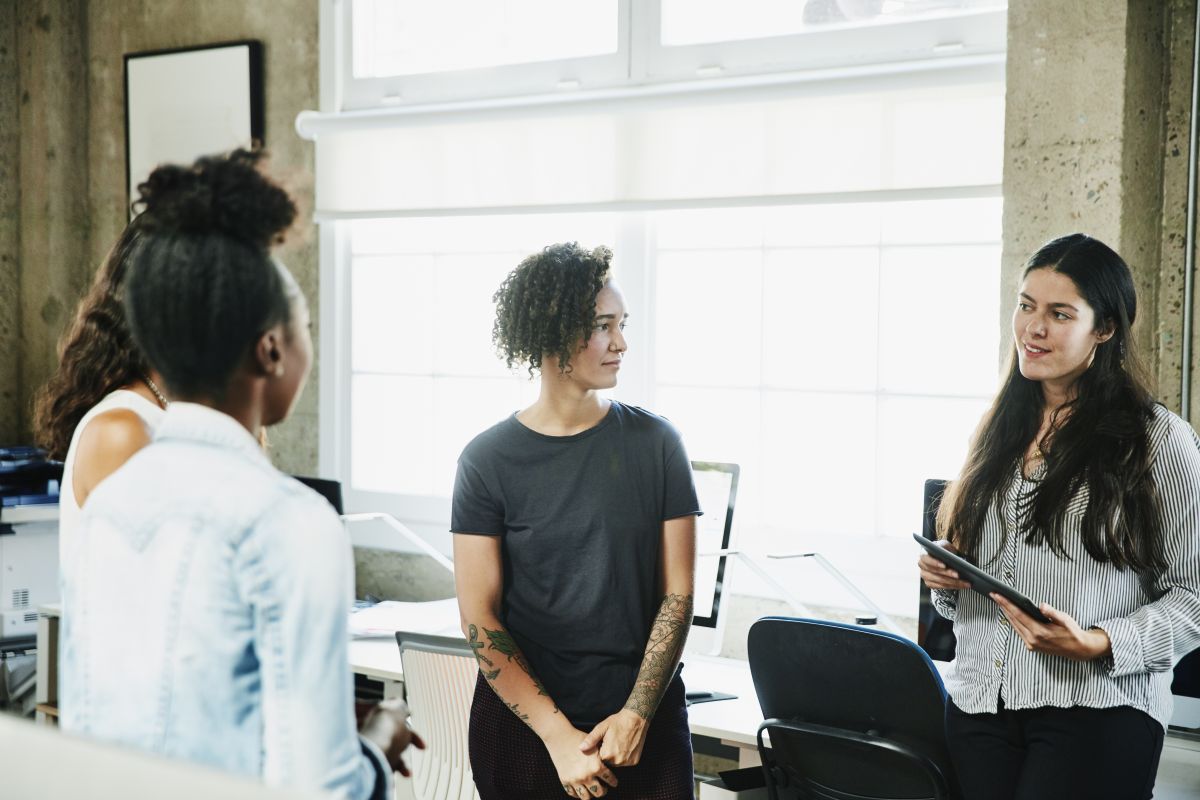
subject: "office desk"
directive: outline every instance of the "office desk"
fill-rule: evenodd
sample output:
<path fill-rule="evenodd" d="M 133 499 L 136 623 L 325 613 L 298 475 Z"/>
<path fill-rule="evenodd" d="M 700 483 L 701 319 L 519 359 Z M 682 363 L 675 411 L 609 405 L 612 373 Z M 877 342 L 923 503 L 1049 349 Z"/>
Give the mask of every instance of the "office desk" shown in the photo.
<path fill-rule="evenodd" d="M 42 604 L 38 609 L 37 637 L 36 694 L 36 721 L 43 724 L 56 724 L 58 713 L 58 660 L 59 624 L 61 613 L 61 604 Z"/>

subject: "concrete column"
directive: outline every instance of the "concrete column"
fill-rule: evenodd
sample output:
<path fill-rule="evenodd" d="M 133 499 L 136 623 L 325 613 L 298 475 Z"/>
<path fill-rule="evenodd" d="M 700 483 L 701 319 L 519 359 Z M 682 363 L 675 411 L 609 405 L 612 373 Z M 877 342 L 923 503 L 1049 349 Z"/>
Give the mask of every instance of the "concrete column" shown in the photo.
<path fill-rule="evenodd" d="M 1157 304 L 1159 311 L 1157 338 L 1159 355 L 1158 366 L 1159 395 L 1170 408 L 1179 409 L 1181 397 L 1183 322 L 1182 311 L 1184 294 L 1188 140 L 1190 127 L 1195 10 L 1194 0 L 1166 0 L 1165 44 L 1169 68 L 1164 90 L 1164 108 L 1162 191 L 1162 227 L 1160 233 L 1160 262 Z M 1192 421 L 1200 420 L 1200 408 L 1197 404 L 1200 382 L 1194 376 L 1191 381 Z M 1200 340 L 1193 334 L 1193 363 Z"/>
<path fill-rule="evenodd" d="M 15 443 L 20 439 L 20 336 L 19 267 L 20 232 L 19 219 L 20 191 L 18 176 L 20 153 L 18 117 L 20 101 L 16 32 L 17 0 L 3 0 L 0 4 L 0 444 Z"/>
<path fill-rule="evenodd" d="M 86 89 L 89 97 L 90 186 L 89 193 L 93 230 L 90 247 L 93 263 L 99 263 L 126 222 L 123 56 L 130 52 L 195 46 L 233 40 L 256 39 L 264 43 L 265 145 L 272 156 L 266 170 L 291 192 L 301 212 L 279 256 L 290 268 L 309 301 L 313 319 L 319 319 L 318 272 L 315 229 L 312 223 L 313 171 L 313 145 L 298 138 L 293 127 L 297 112 L 318 106 L 318 4 L 309 0 L 211 0 L 202 4 L 187 0 L 94 0 L 90 2 L 87 32 L 89 77 Z M 272 459 L 281 470 L 312 475 L 317 469 L 318 356 L 307 387 L 289 421 L 270 431 Z"/>
<path fill-rule="evenodd" d="M 1184 211 L 1186 200 L 1186 144 L 1191 84 L 1191 48 L 1194 5 L 1188 0 L 1147 3 L 1140 0 L 1073 0 L 1051 3 L 1034 0 L 1009 0 L 1004 190 L 1003 287 L 1005 356 L 1009 341 L 1007 317 L 1023 263 L 1045 240 L 1078 230 L 1098 237 L 1120 252 L 1133 269 L 1140 302 L 1135 332 L 1162 399 L 1177 411 L 1179 403 Z"/>
<path fill-rule="evenodd" d="M 57 342 L 92 271 L 88 255 L 89 221 L 87 203 L 87 105 L 84 32 L 86 9 L 85 0 L 30 0 L 17 5 L 18 64 L 21 92 L 19 118 L 20 248 L 20 312 L 21 316 L 20 417 L 23 436 L 29 435 L 31 398 L 57 364 Z"/>

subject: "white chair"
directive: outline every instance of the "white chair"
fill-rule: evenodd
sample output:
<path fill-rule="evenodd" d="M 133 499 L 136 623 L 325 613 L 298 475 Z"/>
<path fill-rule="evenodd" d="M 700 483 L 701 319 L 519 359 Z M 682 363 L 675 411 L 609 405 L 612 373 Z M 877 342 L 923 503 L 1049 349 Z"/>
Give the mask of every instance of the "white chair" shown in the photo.
<path fill-rule="evenodd" d="M 468 744 L 469 713 L 478 674 L 477 662 L 466 642 L 457 638 L 397 632 L 396 637 L 400 650 L 405 693 L 414 729 L 420 733 L 427 745 L 427 750 L 408 750 L 412 764 L 412 788 L 416 800 L 479 800 L 469 761 Z"/>

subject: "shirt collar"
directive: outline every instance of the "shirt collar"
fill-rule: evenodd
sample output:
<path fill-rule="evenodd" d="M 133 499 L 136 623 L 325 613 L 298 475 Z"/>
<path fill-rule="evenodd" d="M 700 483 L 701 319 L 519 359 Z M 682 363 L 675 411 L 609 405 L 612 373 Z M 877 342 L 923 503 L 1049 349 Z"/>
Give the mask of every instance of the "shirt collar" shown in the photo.
<path fill-rule="evenodd" d="M 171 439 L 204 443 L 232 450 L 254 461 L 271 464 L 259 443 L 242 425 L 229 415 L 207 406 L 193 403 L 174 401 L 167 407 L 162 421 L 155 431 L 154 440 L 159 441 Z"/>

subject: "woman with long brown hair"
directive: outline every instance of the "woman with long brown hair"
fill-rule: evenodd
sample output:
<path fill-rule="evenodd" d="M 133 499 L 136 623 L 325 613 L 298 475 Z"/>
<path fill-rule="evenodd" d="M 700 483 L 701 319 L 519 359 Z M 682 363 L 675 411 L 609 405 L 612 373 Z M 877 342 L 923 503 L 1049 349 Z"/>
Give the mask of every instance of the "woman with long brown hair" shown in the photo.
<path fill-rule="evenodd" d="M 954 621 L 956 656 L 946 682 L 951 697 L 946 720 L 947 741 L 967 799 L 1150 798 L 1171 707 L 1171 668 L 1200 642 L 1200 441 L 1189 425 L 1154 400 L 1141 373 L 1131 328 L 1137 313 L 1132 273 L 1118 254 L 1094 238 L 1077 233 L 1046 243 L 1027 263 L 1013 313 L 1014 348 L 1004 383 L 976 433 L 965 467 L 942 502 L 937 528 L 947 544 L 1035 601 L 1046 620 L 1037 620 L 1003 597 L 972 592 L 956 573 L 926 553 L 918 564 L 940 614 Z"/>
<path fill-rule="evenodd" d="M 65 460 L 60 499 L 60 555 L 66 559 L 72 551 L 80 509 L 92 490 L 149 442 L 168 402 L 159 386 L 161 379 L 149 368 L 131 336 L 123 305 L 124 288 L 129 261 L 139 242 L 140 216 L 127 226 L 99 270 L 91 288 L 78 305 L 75 318 L 61 340 L 59 364 L 55 373 L 39 392 L 35 402 L 34 424 L 37 442 L 47 450 L 51 458 Z"/>

